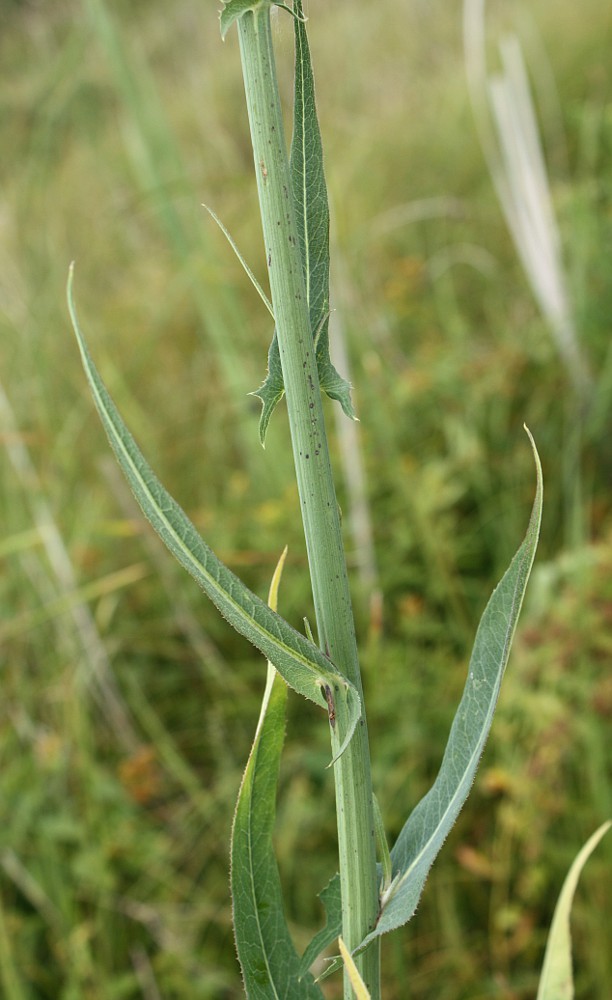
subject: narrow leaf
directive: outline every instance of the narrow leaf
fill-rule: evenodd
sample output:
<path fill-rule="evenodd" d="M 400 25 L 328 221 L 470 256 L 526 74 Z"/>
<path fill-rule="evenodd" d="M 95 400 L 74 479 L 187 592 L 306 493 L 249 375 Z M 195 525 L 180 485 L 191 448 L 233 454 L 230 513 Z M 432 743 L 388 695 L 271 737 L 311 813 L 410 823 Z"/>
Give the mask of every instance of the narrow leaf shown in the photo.
<path fill-rule="evenodd" d="M 476 636 L 464 692 L 453 723 L 439 773 L 433 786 L 413 811 L 401 832 L 391 854 L 394 878 L 388 890 L 382 894 L 381 911 L 376 928 L 360 945 L 360 950 L 376 937 L 403 925 L 413 916 L 431 866 L 467 798 L 489 731 L 512 641 L 536 550 L 541 518 L 543 490 L 541 466 L 532 436 L 526 428 L 532 446 L 536 465 L 537 481 L 536 495 L 526 536 L 484 611 Z"/>
<path fill-rule="evenodd" d="M 373 806 L 377 851 L 382 871 L 382 877 L 381 892 L 384 893 L 388 890 L 393 878 L 393 873 L 392 862 L 385 830 L 384 823 L 378 800 L 373 792 Z"/>
<path fill-rule="evenodd" d="M 303 955 L 300 964 L 300 975 L 305 975 L 319 955 L 333 942 L 338 938 L 342 928 L 342 905 L 340 875 L 336 873 L 325 888 L 320 892 L 319 897 L 324 907 L 326 918 L 325 926 L 319 931 L 311 941 Z"/>
<path fill-rule="evenodd" d="M 295 79 L 294 124 L 290 160 L 290 166 L 299 240 L 301 245 L 311 326 L 316 343 L 317 364 L 321 388 L 332 398 L 338 400 L 349 417 L 354 418 L 349 383 L 340 376 L 332 364 L 329 355 L 329 278 L 330 264 L 329 241 L 329 212 L 321 136 L 317 116 L 314 78 L 306 29 L 303 19 L 302 0 L 294 0 L 295 19 Z"/>
<path fill-rule="evenodd" d="M 308 301 L 311 329 L 316 348 L 318 373 L 321 388 L 329 397 L 339 401 L 345 413 L 355 419 L 350 394 L 350 384 L 340 376 L 329 358 L 329 211 L 323 161 L 322 141 L 316 111 L 314 79 L 301 0 L 294 0 L 295 54 L 294 120 L 290 159 L 291 184 Z M 260 438 L 263 444 L 271 415 L 285 392 L 277 339 L 275 332 L 268 354 L 268 372 L 264 384 L 253 394 L 261 398 Z"/>
<path fill-rule="evenodd" d="M 570 914 L 574 895 L 581 872 L 586 862 L 604 835 L 612 826 L 612 821 L 608 821 L 600 826 L 585 844 L 576 857 L 567 875 L 555 909 L 547 944 L 537 997 L 537 1000 L 573 1000 L 574 994 L 570 921 Z"/>
<path fill-rule="evenodd" d="M 274 316 L 272 306 L 263 289 L 239 249 L 231 234 L 213 209 L 204 203 L 203 206 L 215 222 L 225 237 L 235 254 L 256 291 L 274 320 Z"/>
<path fill-rule="evenodd" d="M 300 961 L 292 941 L 284 914 L 281 884 L 272 842 L 276 808 L 276 792 L 284 734 L 287 693 L 286 685 L 269 662 L 267 681 L 255 737 L 239 793 L 233 824 L 231 848 L 231 879 L 234 929 L 237 951 L 249 1000 L 268 1000 L 272 998 L 295 998 L 299 1000 L 322 1000 L 322 994 L 310 975 L 300 978 Z M 276 611 L 278 586 L 286 549 L 275 571 L 269 595 L 269 606 Z"/>
<path fill-rule="evenodd" d="M 341 956 L 349 978 L 356 1000 L 371 1000 L 370 994 L 360 975 L 355 963 L 342 938 L 343 937 L 339 937 L 338 942 Z"/>
<path fill-rule="evenodd" d="M 327 703 L 322 689 L 327 685 L 333 686 L 336 698 L 345 699 L 351 722 L 341 753 L 350 740 L 361 711 L 359 696 L 353 686 L 335 670 L 330 660 L 315 646 L 273 611 L 218 559 L 205 543 L 185 513 L 155 476 L 128 430 L 110 397 L 93 362 L 78 323 L 72 292 L 73 270 L 71 266 L 68 284 L 68 305 L 83 364 L 98 411 L 112 448 L 140 507 L 163 542 L 204 591 L 228 622 L 270 660 L 292 688 L 310 700 L 327 708 Z"/>

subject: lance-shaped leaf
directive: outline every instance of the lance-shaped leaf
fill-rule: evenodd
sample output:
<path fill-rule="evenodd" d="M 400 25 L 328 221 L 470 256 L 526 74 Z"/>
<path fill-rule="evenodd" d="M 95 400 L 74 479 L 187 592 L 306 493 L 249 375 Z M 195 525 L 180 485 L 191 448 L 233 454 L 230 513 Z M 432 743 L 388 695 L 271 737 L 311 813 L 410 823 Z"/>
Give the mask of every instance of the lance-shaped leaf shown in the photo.
<path fill-rule="evenodd" d="M 301 0 L 294 0 L 295 54 L 294 120 L 290 159 L 291 184 L 306 287 L 311 329 L 315 346 L 320 387 L 329 397 L 339 401 L 345 413 L 351 418 L 355 417 L 350 396 L 350 384 L 340 376 L 330 360 L 329 349 L 329 211 L 323 161 L 322 141 L 316 111 L 314 79 Z M 268 354 L 268 372 L 264 383 L 254 394 L 261 399 L 260 437 L 263 444 L 271 415 L 284 393 L 284 385 L 277 338 L 275 332 Z"/>
<path fill-rule="evenodd" d="M 300 979 L 300 961 L 289 932 L 284 913 L 281 884 L 272 841 L 276 807 L 276 792 L 285 727 L 287 687 L 269 662 L 267 680 L 258 725 L 237 801 L 231 841 L 231 881 L 235 940 L 247 994 L 250 1000 L 268 1000 L 272 998 L 294 998 L 298 1000 L 323 1000 L 322 994 L 310 975 Z M 278 586 L 286 549 L 273 575 L 268 604 L 276 611 Z"/>
<path fill-rule="evenodd" d="M 359 696 L 353 685 L 335 670 L 330 660 L 310 641 L 295 630 L 280 616 L 273 611 L 219 560 L 203 540 L 185 513 L 153 473 L 114 405 L 93 362 L 78 323 L 72 292 L 73 270 L 71 266 L 68 284 L 68 301 L 70 313 L 82 360 L 96 406 L 113 450 L 140 507 L 163 542 L 204 591 L 231 625 L 270 660 L 292 688 L 316 704 L 328 707 L 323 690 L 327 684 L 333 688 L 336 698 L 345 699 L 351 721 L 341 754 L 350 740 L 361 711 Z"/>
<path fill-rule="evenodd" d="M 581 872 L 586 862 L 602 838 L 612 826 L 612 822 L 608 821 L 600 826 L 592 835 L 577 855 L 567 875 L 556 906 L 547 943 L 546 952 L 538 989 L 537 1000 L 573 1000 L 574 995 L 570 917 L 573 899 Z"/>
<path fill-rule="evenodd" d="M 490 729 L 502 679 L 536 550 L 541 518 L 543 490 L 541 466 L 531 434 L 527 431 L 532 445 L 537 471 L 536 495 L 526 536 L 505 574 L 492 595 L 479 624 L 462 698 L 455 716 L 439 773 L 433 786 L 410 815 L 391 852 L 393 881 L 382 897 L 381 910 L 375 930 L 359 946 L 360 950 L 376 937 L 406 923 L 414 914 L 431 866 L 467 798 Z"/>

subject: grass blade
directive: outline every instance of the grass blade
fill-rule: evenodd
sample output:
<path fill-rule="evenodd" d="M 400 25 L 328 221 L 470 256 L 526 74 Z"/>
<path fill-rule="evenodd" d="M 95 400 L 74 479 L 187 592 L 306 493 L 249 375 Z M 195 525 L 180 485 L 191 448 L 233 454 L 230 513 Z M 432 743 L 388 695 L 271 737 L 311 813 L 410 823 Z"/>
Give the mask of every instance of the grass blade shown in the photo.
<path fill-rule="evenodd" d="M 600 826 L 592 835 L 582 848 L 574 860 L 566 878 L 556 906 L 548 939 L 538 991 L 537 1000 L 573 1000 L 574 995 L 570 922 L 570 914 L 574 895 L 581 872 L 586 862 L 602 838 L 612 826 L 612 821 L 608 821 Z"/>
<path fill-rule="evenodd" d="M 531 435 L 528 430 L 538 473 L 536 495 L 526 536 L 483 613 L 476 636 L 464 692 L 455 717 L 439 773 L 433 786 L 413 811 L 401 832 L 391 854 L 394 878 L 388 890 L 383 893 L 381 911 L 375 930 L 365 939 L 360 948 L 376 937 L 406 923 L 414 914 L 431 866 L 467 798 L 490 728 L 513 637 L 536 550 L 541 519 L 543 490 L 540 461 Z"/>
<path fill-rule="evenodd" d="M 153 473 L 128 430 L 110 397 L 92 360 L 79 326 L 72 293 L 73 271 L 71 267 L 68 285 L 68 301 L 71 319 L 94 400 L 112 448 L 140 507 L 161 539 L 185 569 L 190 573 L 230 624 L 266 656 L 293 689 L 318 705 L 328 706 L 322 689 L 331 686 L 337 699 L 345 699 L 351 722 L 349 732 L 339 753 L 345 750 L 361 713 L 360 699 L 354 687 L 334 669 L 330 660 L 315 646 L 273 611 L 218 559 L 204 542 L 187 516 Z"/>
<path fill-rule="evenodd" d="M 255 737 L 238 796 L 232 833 L 231 854 L 231 879 L 235 940 L 247 994 L 252 1000 L 291 997 L 297 1000 L 322 1000 L 322 993 L 309 975 L 300 980 L 300 962 L 289 932 L 284 914 L 281 885 L 272 843 L 272 838 L 276 809 L 276 793 L 285 726 L 287 687 L 269 662 L 267 681 Z M 276 596 L 286 549 L 274 574 L 269 597 L 270 607 L 276 610 Z"/>

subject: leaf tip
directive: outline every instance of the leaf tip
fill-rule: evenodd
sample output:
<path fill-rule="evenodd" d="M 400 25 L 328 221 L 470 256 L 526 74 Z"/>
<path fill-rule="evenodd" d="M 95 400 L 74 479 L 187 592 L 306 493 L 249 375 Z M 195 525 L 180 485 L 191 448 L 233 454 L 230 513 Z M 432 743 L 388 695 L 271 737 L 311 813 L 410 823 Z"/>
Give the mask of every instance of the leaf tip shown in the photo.
<path fill-rule="evenodd" d="M 74 277 L 75 265 L 75 260 L 72 260 L 69 265 L 68 269 L 67 286 L 67 295 L 69 302 L 72 297 L 72 290 Z"/>
<path fill-rule="evenodd" d="M 534 437 L 526 423 L 523 423 L 523 427 L 529 439 L 536 467 L 537 486 L 536 497 L 536 506 L 541 509 L 543 496 L 543 491 L 544 487 L 543 482 L 543 474 L 541 462 Z"/>
<path fill-rule="evenodd" d="M 288 550 L 288 545 L 285 545 L 283 550 L 279 558 L 271 580 L 268 597 L 268 605 L 273 611 L 278 611 L 278 592 Z"/>

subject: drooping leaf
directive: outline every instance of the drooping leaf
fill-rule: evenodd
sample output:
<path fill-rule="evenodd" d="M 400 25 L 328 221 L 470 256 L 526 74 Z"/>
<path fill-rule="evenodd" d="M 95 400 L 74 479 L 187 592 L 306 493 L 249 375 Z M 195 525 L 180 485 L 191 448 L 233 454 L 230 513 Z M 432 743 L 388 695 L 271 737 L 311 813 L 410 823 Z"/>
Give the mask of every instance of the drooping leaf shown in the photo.
<path fill-rule="evenodd" d="M 318 705 L 328 706 L 322 688 L 332 686 L 336 698 L 345 699 L 350 720 L 347 737 L 340 752 L 346 747 L 360 716 L 361 709 L 359 697 L 353 685 L 334 669 L 333 664 L 316 646 L 290 626 L 283 618 L 274 612 L 219 560 L 203 540 L 185 513 L 153 473 L 114 405 L 94 364 L 79 326 L 72 294 L 73 270 L 72 266 L 68 283 L 68 305 L 83 364 L 98 411 L 112 448 L 141 509 L 165 545 L 192 576 L 232 626 L 266 656 L 293 689 Z"/>
<path fill-rule="evenodd" d="M 305 975 L 316 959 L 328 946 L 338 938 L 342 929 L 342 905 L 340 875 L 336 873 L 325 888 L 320 892 L 319 897 L 324 907 L 326 918 L 325 926 L 317 933 L 308 946 L 303 955 L 300 964 L 300 975 Z"/>
<path fill-rule="evenodd" d="M 531 434 L 527 430 L 533 449 L 537 474 L 536 495 L 526 536 L 505 574 L 492 595 L 479 624 L 462 698 L 455 716 L 439 773 L 433 786 L 413 811 L 403 828 L 391 852 L 393 867 L 393 882 L 382 896 L 381 910 L 375 930 L 359 945 L 359 951 L 376 937 L 403 925 L 413 916 L 431 866 L 467 798 L 490 729 L 502 679 L 536 550 L 541 519 L 543 488 L 540 461 Z"/>
<path fill-rule="evenodd" d="M 612 826 L 612 820 L 600 825 L 577 855 L 567 875 L 556 906 L 547 943 L 544 961 L 538 989 L 537 1000 L 573 1000 L 574 995 L 570 917 L 573 899 L 580 875 L 586 862 L 604 835 Z"/>
<path fill-rule="evenodd" d="M 315 344 L 320 387 L 329 397 L 339 401 L 345 413 L 351 418 L 355 417 L 350 395 L 350 384 L 340 376 L 330 360 L 329 347 L 329 211 L 323 161 L 322 145 L 316 110 L 314 79 L 301 0 L 294 0 L 295 56 L 294 118 L 290 160 L 291 185 L 309 309 L 310 325 Z M 268 371 L 264 384 L 253 394 L 261 398 L 260 439 L 264 442 L 271 414 L 285 392 L 277 338 L 275 332 L 268 354 Z"/>
<path fill-rule="evenodd" d="M 272 841 L 276 809 L 276 791 L 284 735 L 287 692 L 285 683 L 269 662 L 267 680 L 257 730 L 238 796 L 232 832 L 231 851 L 231 882 L 235 940 L 247 994 L 250 1000 L 268 1000 L 272 998 L 294 998 L 298 1000 L 322 1000 L 322 994 L 310 975 L 300 978 L 300 960 L 292 941 L 284 914 L 281 884 Z M 283 553 L 270 587 L 269 606 L 276 611 L 276 596 L 285 553 Z"/>

